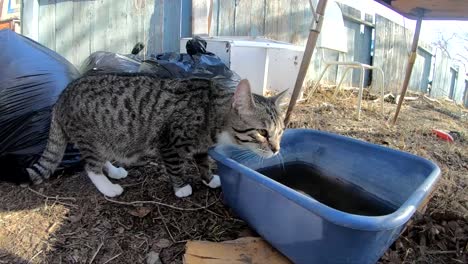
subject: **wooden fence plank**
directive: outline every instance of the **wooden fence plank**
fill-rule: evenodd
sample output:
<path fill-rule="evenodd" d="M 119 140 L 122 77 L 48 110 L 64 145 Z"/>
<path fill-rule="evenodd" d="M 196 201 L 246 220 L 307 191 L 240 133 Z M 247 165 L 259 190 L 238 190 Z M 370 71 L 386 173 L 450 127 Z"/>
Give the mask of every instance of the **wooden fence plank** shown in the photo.
<path fill-rule="evenodd" d="M 235 34 L 235 20 L 236 4 L 236 0 L 216 0 L 218 1 L 219 11 L 218 30 L 218 34 L 221 36 L 234 36 Z"/>
<path fill-rule="evenodd" d="M 56 50 L 56 44 L 55 46 L 56 36 L 55 28 L 56 24 L 55 5 L 55 0 L 39 0 L 39 17 L 38 21 L 39 25 L 38 34 L 38 39 L 40 43 L 51 49 Z"/>

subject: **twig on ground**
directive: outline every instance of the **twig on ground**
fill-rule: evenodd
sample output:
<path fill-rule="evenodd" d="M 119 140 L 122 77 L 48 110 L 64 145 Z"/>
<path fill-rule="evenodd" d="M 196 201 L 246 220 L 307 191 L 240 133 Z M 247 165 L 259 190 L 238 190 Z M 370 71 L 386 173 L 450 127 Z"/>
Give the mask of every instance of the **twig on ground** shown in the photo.
<path fill-rule="evenodd" d="M 50 200 L 54 200 L 55 203 L 57 203 L 68 206 L 77 208 L 78 207 L 77 205 L 64 202 L 60 201 L 63 200 L 69 200 L 76 201 L 76 199 L 72 197 L 63 197 L 55 196 L 57 197 L 48 196 L 34 190 L 29 187 L 27 189 L 37 195 L 42 197 L 46 199 L 47 202 L 50 198 Z"/>
<path fill-rule="evenodd" d="M 39 192 L 32 189 L 33 188 L 28 187 L 27 189 L 36 194 L 45 198 L 50 199 L 63 200 L 67 200 L 76 201 L 76 198 L 70 197 L 62 197 L 58 196 L 58 195 L 54 197 L 52 196 L 47 196 Z"/>
<path fill-rule="evenodd" d="M 120 256 L 122 253 L 120 253 L 116 255 L 104 262 L 103 264 L 106 264 Z"/>
<path fill-rule="evenodd" d="M 33 260 L 44 251 L 42 250 L 41 250 L 38 252 L 32 257 L 31 258 L 28 262 L 28 263 L 32 263 L 32 259 Z"/>
<path fill-rule="evenodd" d="M 96 251 L 92 257 L 89 263 L 89 264 L 93 264 L 92 263 L 102 247 L 104 243 L 102 241 L 101 243 L 98 247 Z"/>
<path fill-rule="evenodd" d="M 104 196 L 104 198 L 108 201 L 119 204 L 137 206 L 135 205 L 144 204 L 155 204 L 161 206 L 167 207 L 175 210 L 184 211 L 194 211 L 205 210 L 205 209 L 210 207 L 218 202 L 218 200 L 206 206 L 195 208 L 183 208 L 164 203 L 155 201 L 138 201 L 126 202 L 114 200 Z"/>
<path fill-rule="evenodd" d="M 158 212 L 161 218 L 161 222 L 162 221 L 165 228 L 173 243 L 177 243 L 176 242 L 165 221 L 165 219 L 163 215 L 160 210 L 160 208 L 161 207 L 157 206 Z"/>
<path fill-rule="evenodd" d="M 427 251 L 424 253 L 429 254 L 437 255 L 442 254 L 457 254 L 457 251 L 455 250 L 448 250 L 446 251 Z"/>

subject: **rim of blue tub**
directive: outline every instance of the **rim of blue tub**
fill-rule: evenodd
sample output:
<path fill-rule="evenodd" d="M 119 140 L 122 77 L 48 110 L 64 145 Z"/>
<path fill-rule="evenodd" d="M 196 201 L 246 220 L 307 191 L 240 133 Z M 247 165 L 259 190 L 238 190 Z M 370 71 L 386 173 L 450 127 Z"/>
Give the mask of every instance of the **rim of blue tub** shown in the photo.
<path fill-rule="evenodd" d="M 432 168 L 432 172 L 404 203 L 396 210 L 390 214 L 379 216 L 369 216 L 359 215 L 343 212 L 323 204 L 311 197 L 308 197 L 297 192 L 293 189 L 287 186 L 275 181 L 264 175 L 222 154 L 215 146 L 209 150 L 210 156 L 219 162 L 241 173 L 244 177 L 248 177 L 262 184 L 271 190 L 279 193 L 288 199 L 328 221 L 341 226 L 353 229 L 368 231 L 377 231 L 393 229 L 406 223 L 416 211 L 417 207 L 432 190 L 435 186 L 435 184 L 440 175 L 440 168 L 432 161 L 410 153 L 390 148 L 345 136 L 317 130 L 309 129 L 286 129 L 289 131 L 294 131 L 298 132 L 305 131 L 311 131 L 338 139 L 346 138 L 357 144 L 369 145 L 392 152 L 419 160 Z"/>

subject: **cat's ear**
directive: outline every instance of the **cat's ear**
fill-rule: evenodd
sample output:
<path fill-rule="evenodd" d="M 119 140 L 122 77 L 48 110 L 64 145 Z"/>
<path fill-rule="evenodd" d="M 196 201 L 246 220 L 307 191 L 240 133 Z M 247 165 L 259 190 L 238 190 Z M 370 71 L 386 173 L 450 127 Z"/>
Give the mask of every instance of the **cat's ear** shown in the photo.
<path fill-rule="evenodd" d="M 253 100 L 253 96 L 251 92 L 250 84 L 249 84 L 248 80 L 244 79 L 239 82 L 239 83 L 236 88 L 236 90 L 233 97 L 233 101 L 232 105 L 234 109 L 235 109 L 240 113 L 244 113 L 250 111 L 255 105 Z"/>
<path fill-rule="evenodd" d="M 274 103 L 275 105 L 279 107 L 282 102 L 285 98 L 285 97 L 287 94 L 288 89 L 285 90 L 274 96 L 270 98 Z"/>

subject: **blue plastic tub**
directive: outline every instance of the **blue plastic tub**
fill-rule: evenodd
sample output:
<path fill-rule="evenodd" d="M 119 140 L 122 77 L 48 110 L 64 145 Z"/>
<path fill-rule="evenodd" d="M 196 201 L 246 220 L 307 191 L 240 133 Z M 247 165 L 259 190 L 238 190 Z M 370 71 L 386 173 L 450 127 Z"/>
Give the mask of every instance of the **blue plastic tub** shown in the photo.
<path fill-rule="evenodd" d="M 404 226 L 431 190 L 440 174 L 440 170 L 434 163 L 414 155 L 343 136 L 307 129 L 289 129 L 284 134 L 281 146 L 281 153 L 285 163 L 298 162 L 310 164 L 324 174 L 362 189 L 395 208 L 386 215 L 371 216 L 359 215 L 337 210 L 298 192 L 258 172 L 265 168 L 275 166 L 280 170 L 280 158 L 275 157 L 261 161 L 255 157 L 246 158 L 236 148 L 223 146 L 210 150 L 210 156 L 217 161 L 225 202 L 256 231 L 282 253 L 295 263 L 303 264 L 342 263 L 375 263 L 396 239 Z M 302 175 L 299 177 L 315 177 L 312 175 Z"/>

